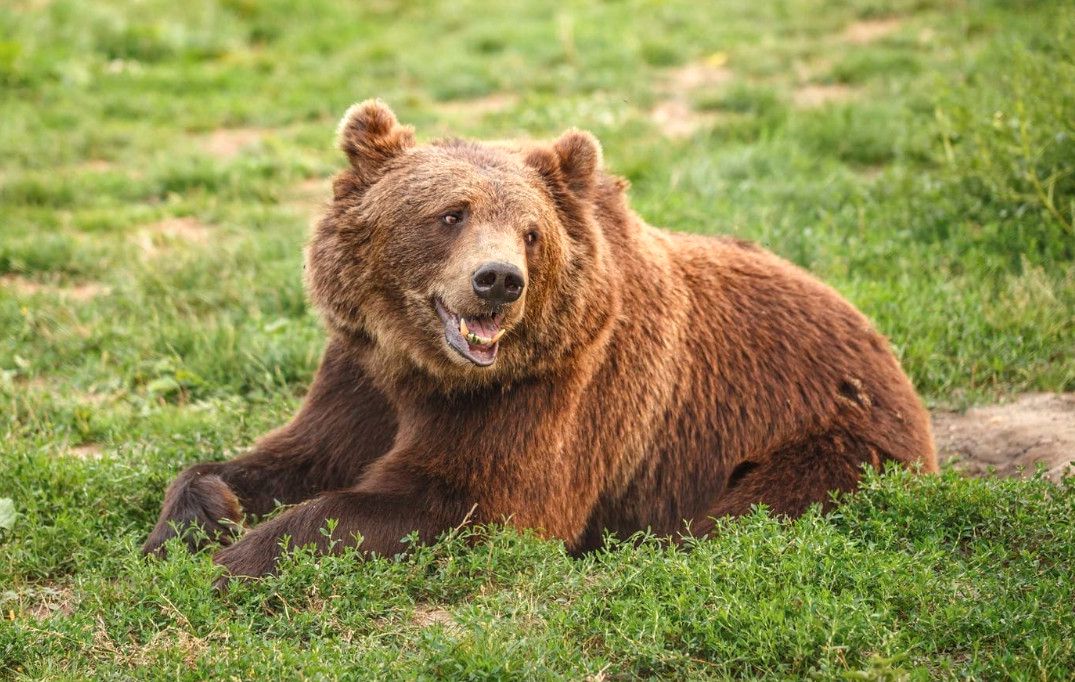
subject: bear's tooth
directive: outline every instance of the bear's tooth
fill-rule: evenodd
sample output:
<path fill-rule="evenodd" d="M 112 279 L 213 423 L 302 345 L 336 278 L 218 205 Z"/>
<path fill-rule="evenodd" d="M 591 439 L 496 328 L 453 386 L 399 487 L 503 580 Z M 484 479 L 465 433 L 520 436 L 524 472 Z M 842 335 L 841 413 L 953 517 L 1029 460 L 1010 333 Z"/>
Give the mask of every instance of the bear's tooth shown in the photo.
<path fill-rule="evenodd" d="M 491 346 L 495 341 L 495 340 L 479 335 L 471 331 L 466 337 L 466 339 L 472 346 L 486 347 Z"/>
<path fill-rule="evenodd" d="M 507 331 L 504 329 L 500 329 L 494 336 L 490 341 L 490 345 L 497 343 L 503 336 Z"/>
<path fill-rule="evenodd" d="M 467 326 L 464 318 L 462 316 L 460 317 L 459 330 L 461 335 L 466 339 L 470 334 L 469 328 Z"/>

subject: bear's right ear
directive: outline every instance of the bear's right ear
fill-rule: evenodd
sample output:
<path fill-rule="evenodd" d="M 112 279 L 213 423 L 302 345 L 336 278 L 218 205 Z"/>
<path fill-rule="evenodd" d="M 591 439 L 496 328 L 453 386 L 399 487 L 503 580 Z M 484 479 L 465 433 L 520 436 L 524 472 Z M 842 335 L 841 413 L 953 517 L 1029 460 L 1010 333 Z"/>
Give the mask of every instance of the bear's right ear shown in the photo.
<path fill-rule="evenodd" d="M 383 173 L 385 164 L 416 144 L 413 127 L 400 125 L 390 108 L 378 99 L 370 99 L 353 105 L 348 109 L 340 123 L 337 133 L 339 147 L 347 156 L 360 186 L 367 187 L 377 181 Z"/>

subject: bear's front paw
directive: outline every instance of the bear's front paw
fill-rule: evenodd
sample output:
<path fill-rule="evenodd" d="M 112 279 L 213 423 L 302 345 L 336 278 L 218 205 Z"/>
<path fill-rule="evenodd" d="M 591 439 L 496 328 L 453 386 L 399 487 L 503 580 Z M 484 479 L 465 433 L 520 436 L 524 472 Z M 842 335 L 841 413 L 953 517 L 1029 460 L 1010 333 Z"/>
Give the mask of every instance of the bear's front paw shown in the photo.
<path fill-rule="evenodd" d="M 161 514 L 155 527 L 142 548 L 143 554 L 164 555 L 164 543 L 177 535 L 183 539 L 191 552 L 197 552 L 210 542 L 219 542 L 228 546 L 241 532 L 242 511 L 238 498 L 222 478 L 214 474 L 203 473 L 196 467 L 181 474 L 168 489 Z"/>

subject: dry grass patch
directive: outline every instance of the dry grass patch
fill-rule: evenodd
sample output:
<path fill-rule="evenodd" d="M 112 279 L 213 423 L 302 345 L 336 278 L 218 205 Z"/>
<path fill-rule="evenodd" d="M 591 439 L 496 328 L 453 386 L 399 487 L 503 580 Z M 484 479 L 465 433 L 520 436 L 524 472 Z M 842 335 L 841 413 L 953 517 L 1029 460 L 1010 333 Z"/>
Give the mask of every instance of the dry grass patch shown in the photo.
<path fill-rule="evenodd" d="M 112 170 L 115 168 L 115 164 L 110 161 L 102 159 L 90 159 L 78 164 L 77 169 L 84 172 L 99 173 L 107 172 Z"/>
<path fill-rule="evenodd" d="M 109 635 L 102 625 L 94 632 L 92 649 L 102 659 L 132 668 L 142 668 L 155 662 L 162 651 L 179 651 L 187 668 L 193 668 L 208 646 L 206 639 L 200 638 L 183 629 L 171 626 L 157 632 L 144 644 L 134 644 L 127 642 L 116 643 Z"/>
<path fill-rule="evenodd" d="M 690 91 L 727 84 L 734 78 L 734 72 L 726 66 L 728 57 L 722 53 L 717 53 L 702 60 L 669 70 L 666 75 L 664 86 L 665 90 L 674 94 L 678 92 Z"/>
<path fill-rule="evenodd" d="M 65 300 L 81 303 L 88 302 L 100 296 L 109 294 L 112 288 L 101 283 L 88 281 L 65 286 L 32 280 L 15 274 L 0 275 L 0 287 L 10 290 L 21 296 L 46 295 L 53 295 Z"/>
<path fill-rule="evenodd" d="M 76 459 L 85 460 L 96 460 L 101 458 L 103 454 L 103 449 L 101 445 L 94 443 L 88 443 L 77 446 L 70 447 L 65 451 L 65 455 Z"/>
<path fill-rule="evenodd" d="M 199 146 L 207 153 L 219 159 L 230 159 L 236 157 L 245 149 L 261 142 L 268 136 L 269 131 L 259 128 L 222 128 L 213 131 L 199 140 Z"/>
<path fill-rule="evenodd" d="M 424 628 L 436 625 L 440 625 L 450 632 L 457 632 L 459 629 L 459 625 L 452 615 L 448 611 L 428 605 L 420 605 L 416 606 L 412 622 L 419 627 Z"/>
<path fill-rule="evenodd" d="M 734 72 L 726 66 L 727 58 L 723 53 L 716 53 L 708 58 L 669 70 L 665 73 L 657 88 L 662 99 L 650 112 L 650 118 L 668 138 L 686 138 L 699 130 L 713 125 L 720 117 L 714 112 L 704 112 L 694 109 L 691 103 L 691 95 L 701 89 L 710 89 L 726 85 L 734 79 Z"/>
<path fill-rule="evenodd" d="M 204 245 L 208 243 L 211 237 L 212 230 L 210 226 L 193 217 L 172 217 L 154 223 L 143 228 L 136 233 L 135 240 L 143 256 L 148 257 L 155 257 L 174 243 L 179 242 L 196 245 Z"/>
<path fill-rule="evenodd" d="M 832 102 L 840 102 L 850 100 L 855 94 L 855 89 L 843 84 L 807 84 L 794 89 L 792 96 L 792 102 L 797 108 L 806 109 L 819 107 Z"/>
<path fill-rule="evenodd" d="M 15 604 L 5 605 L 4 610 L 14 614 L 17 619 L 20 615 L 36 621 L 44 621 L 57 616 L 65 617 L 71 615 L 74 611 L 78 601 L 73 590 L 69 587 L 49 585 L 45 584 L 29 587 L 10 593 L 8 598 L 14 600 Z M 10 617 L 9 613 L 4 615 Z"/>
<path fill-rule="evenodd" d="M 66 298 L 78 302 L 87 302 L 110 292 L 110 287 L 96 282 L 84 282 L 73 286 L 61 288 L 56 291 L 61 298 Z"/>
<path fill-rule="evenodd" d="M 863 20 L 850 24 L 843 33 L 844 40 L 852 44 L 863 45 L 872 43 L 898 30 L 903 24 L 902 19 L 894 17 Z"/>
<path fill-rule="evenodd" d="M 658 126 L 666 137 L 678 139 L 689 137 L 697 131 L 714 125 L 719 118 L 716 112 L 701 112 L 692 108 L 688 101 L 678 100 L 663 101 L 650 111 L 650 117 L 653 123 Z"/>

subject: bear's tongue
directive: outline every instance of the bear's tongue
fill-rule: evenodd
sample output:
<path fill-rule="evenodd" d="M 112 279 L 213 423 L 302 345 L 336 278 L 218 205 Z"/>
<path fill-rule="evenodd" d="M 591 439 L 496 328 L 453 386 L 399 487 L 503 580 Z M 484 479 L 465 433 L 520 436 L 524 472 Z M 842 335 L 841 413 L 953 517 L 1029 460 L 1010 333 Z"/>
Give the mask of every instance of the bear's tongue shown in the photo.
<path fill-rule="evenodd" d="M 468 342 L 471 347 L 486 347 L 494 345 L 502 335 L 502 331 L 494 317 L 483 317 L 473 318 L 460 317 L 460 333 Z"/>

